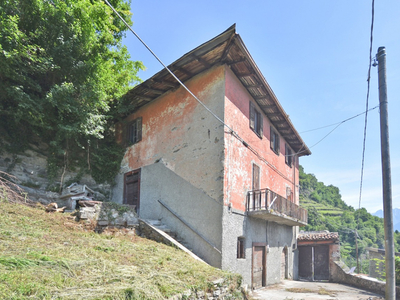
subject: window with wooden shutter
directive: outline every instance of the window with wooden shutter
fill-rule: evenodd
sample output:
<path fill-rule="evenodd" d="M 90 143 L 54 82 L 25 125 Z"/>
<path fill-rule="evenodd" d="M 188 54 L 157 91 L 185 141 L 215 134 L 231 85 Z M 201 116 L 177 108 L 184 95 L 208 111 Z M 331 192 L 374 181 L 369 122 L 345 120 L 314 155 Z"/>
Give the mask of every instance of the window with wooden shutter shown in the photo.
<path fill-rule="evenodd" d="M 278 134 L 271 126 L 270 129 L 270 146 L 273 151 L 277 154 L 279 155 L 280 149 L 280 139 Z"/>
<path fill-rule="evenodd" d="M 288 166 L 292 167 L 293 161 L 293 153 L 290 147 L 286 144 L 285 145 L 285 162 Z"/>
<path fill-rule="evenodd" d="M 128 141 L 131 143 L 129 144 L 134 144 L 142 140 L 142 117 L 139 117 L 128 124 L 128 131 L 127 129 L 128 135 Z"/>
<path fill-rule="evenodd" d="M 254 104 L 250 101 L 250 109 L 249 116 L 250 128 L 261 138 L 262 138 L 263 132 L 263 122 L 262 115 L 256 108 Z"/>
<path fill-rule="evenodd" d="M 245 258 L 245 239 L 243 237 L 239 237 L 237 241 L 237 258 L 243 258 L 241 259 Z"/>

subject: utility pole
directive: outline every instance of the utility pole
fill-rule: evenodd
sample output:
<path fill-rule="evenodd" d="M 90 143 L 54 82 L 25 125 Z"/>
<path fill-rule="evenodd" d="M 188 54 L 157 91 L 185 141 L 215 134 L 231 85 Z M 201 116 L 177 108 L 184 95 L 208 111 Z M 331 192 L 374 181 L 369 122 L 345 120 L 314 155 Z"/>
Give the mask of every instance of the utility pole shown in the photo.
<path fill-rule="evenodd" d="M 385 47 L 379 47 L 376 57 L 378 61 L 378 76 L 379 92 L 380 114 L 381 146 L 382 174 L 383 194 L 384 227 L 385 231 L 385 257 L 386 279 L 385 300 L 395 300 L 396 296 L 395 285 L 395 264 L 394 259 L 395 255 L 394 246 L 393 216 L 392 205 L 391 174 L 389 145 L 388 114 L 387 86 L 386 81 L 386 52 Z"/>
<path fill-rule="evenodd" d="M 358 243 L 357 238 L 358 234 L 356 229 L 354 232 L 355 238 L 356 253 L 357 269 L 357 273 L 360 274 L 359 260 L 358 249 Z"/>

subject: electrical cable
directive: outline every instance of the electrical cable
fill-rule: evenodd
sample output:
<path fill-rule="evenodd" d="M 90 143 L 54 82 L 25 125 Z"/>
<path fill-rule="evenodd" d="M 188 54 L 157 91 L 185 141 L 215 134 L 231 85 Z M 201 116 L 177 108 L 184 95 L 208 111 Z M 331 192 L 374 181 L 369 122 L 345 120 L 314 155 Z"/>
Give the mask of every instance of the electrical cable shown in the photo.
<path fill-rule="evenodd" d="M 123 22 L 126 26 L 135 36 L 146 48 L 156 59 L 186 91 L 216 119 L 226 127 L 229 129 L 229 132 L 262 161 L 281 176 L 290 182 L 293 182 L 281 172 L 273 165 L 269 162 L 262 156 L 248 143 L 236 132 L 210 109 L 195 95 L 189 89 L 161 60 L 150 48 L 140 37 L 129 25 L 121 16 L 107 0 L 104 0 L 106 3 L 113 11 Z M 349 120 L 358 116 L 358 115 L 351 118 L 345 120 L 341 122 L 332 130 L 326 135 L 322 139 L 312 146 L 313 147 L 320 143 L 338 127 L 345 122 Z M 306 144 L 304 144 L 297 153 L 286 156 L 294 156 L 307 151 L 308 150 L 302 150 Z"/>
<path fill-rule="evenodd" d="M 241 138 L 237 132 L 236 132 L 228 125 L 213 112 L 196 96 L 191 92 L 181 80 L 166 66 L 138 35 L 127 23 L 114 8 L 107 0 L 104 0 L 106 3 L 113 11 L 123 22 L 127 27 L 146 48 L 157 60 L 174 78 L 190 95 L 210 113 L 221 123 L 228 128 L 231 134 L 236 138 L 246 147 L 250 150 L 261 160 L 281 176 L 291 182 L 286 176 L 264 158 L 242 138 Z"/>
<path fill-rule="evenodd" d="M 372 52 L 373 38 L 374 16 L 374 0 L 372 0 L 372 15 L 371 20 L 370 39 L 369 60 L 368 76 L 367 81 L 367 86 L 366 107 L 365 121 L 364 132 L 363 146 L 362 157 L 361 176 L 360 183 L 359 204 L 359 209 L 361 208 L 362 190 L 363 181 L 364 167 L 365 155 L 366 137 L 367 129 L 368 111 L 368 107 L 370 88 L 370 77 L 372 61 Z"/>
<path fill-rule="evenodd" d="M 313 131 L 324 128 L 336 125 L 338 125 L 334 128 L 327 134 L 317 142 L 308 148 L 310 149 L 314 147 L 324 140 L 327 137 L 335 130 L 341 125 L 346 122 L 355 118 L 363 114 L 367 114 L 367 112 L 375 109 L 379 107 L 379 105 L 378 105 L 362 113 L 361 113 L 349 118 L 337 123 L 325 126 L 310 130 L 304 132 L 306 132 Z M 294 156 L 302 153 L 306 151 L 306 150 L 301 151 L 300 149 L 299 151 L 293 154 L 284 156 Z M 301 150 L 303 148 L 302 146 Z"/>
<path fill-rule="evenodd" d="M 298 133 L 305 133 L 315 131 L 321 129 L 323 129 L 329 127 L 346 122 L 357 117 L 367 113 L 369 111 L 371 111 L 379 107 L 379 105 L 378 105 L 374 107 L 356 115 L 344 120 L 340 122 L 335 123 L 328 125 L 327 125 L 313 129 L 308 130 L 300 132 Z"/>
<path fill-rule="evenodd" d="M 234 130 L 221 119 L 202 102 L 197 96 L 192 93 L 188 87 L 172 72 L 150 48 L 129 25 L 120 15 L 114 8 L 107 0 L 104 0 L 107 4 L 114 12 L 124 23 L 127 27 L 136 37 L 146 48 L 157 60 L 174 78 L 192 97 L 210 113 L 221 123 L 225 126 L 231 131 L 234 132 Z"/>

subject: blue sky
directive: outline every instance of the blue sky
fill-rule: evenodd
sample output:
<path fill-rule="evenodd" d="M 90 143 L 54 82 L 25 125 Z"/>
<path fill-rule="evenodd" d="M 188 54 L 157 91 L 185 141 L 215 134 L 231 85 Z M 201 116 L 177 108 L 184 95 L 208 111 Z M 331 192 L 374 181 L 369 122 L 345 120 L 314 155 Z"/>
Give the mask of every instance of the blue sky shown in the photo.
<path fill-rule="evenodd" d="M 369 57 L 372 0 L 332 1 L 257 0 L 239 1 L 178 1 L 132 0 L 131 6 L 133 29 L 159 57 L 166 65 L 171 63 L 189 51 L 219 34 L 235 23 L 237 30 L 255 61 L 297 129 L 312 151 L 311 156 L 301 158 L 300 162 L 308 173 L 313 173 L 319 181 L 339 187 L 343 201 L 358 209 L 364 124 L 364 115 L 343 124 L 319 144 L 311 147 L 335 127 L 303 132 L 341 121 L 365 111 Z M 400 159 L 399 155 L 400 141 L 400 81 L 400 1 L 396 0 L 375 1 L 375 16 L 372 55 L 376 54 L 378 47 L 385 46 L 387 54 L 387 72 L 393 207 L 400 207 Z M 372 212 L 382 209 L 382 193 L 379 110 L 375 108 L 368 116 L 364 179 L 361 206 Z M 163 68 L 132 33 L 128 32 L 124 40 L 133 60 L 141 60 L 147 69 L 139 74 L 144 81 Z M 372 67 L 369 105 L 370 109 L 379 104 L 377 68 Z"/>

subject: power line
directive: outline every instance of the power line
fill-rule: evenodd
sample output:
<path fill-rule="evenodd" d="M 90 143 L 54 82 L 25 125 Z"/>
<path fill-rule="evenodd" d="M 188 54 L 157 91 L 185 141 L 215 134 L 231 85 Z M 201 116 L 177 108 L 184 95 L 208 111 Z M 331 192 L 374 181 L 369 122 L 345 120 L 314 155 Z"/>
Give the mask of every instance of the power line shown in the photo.
<path fill-rule="evenodd" d="M 188 87 L 171 71 L 151 49 L 140 37 L 128 24 L 107 0 L 104 0 L 107 4 L 114 12 L 123 22 L 127 27 L 136 37 L 146 48 L 157 60 L 174 78 L 190 95 L 210 113 L 221 123 L 225 126 L 232 132 L 234 132 L 234 130 L 221 119 L 202 102 L 197 96 L 192 93 Z"/>
<path fill-rule="evenodd" d="M 276 172 L 281 176 L 287 180 L 291 182 L 291 180 L 287 177 L 274 166 L 270 163 L 253 148 L 236 132 L 212 111 L 196 96 L 192 93 L 189 89 L 157 56 L 150 48 L 139 36 L 127 23 L 114 8 L 107 0 L 104 0 L 107 4 L 113 11 L 123 22 L 127 27 L 139 40 L 146 48 L 158 61 L 174 78 L 190 95 L 210 113 L 221 123 L 228 128 L 231 134 L 237 139 L 254 154 L 268 166 Z"/>
<path fill-rule="evenodd" d="M 104 0 L 106 3 L 113 11 L 123 22 L 126 26 L 135 36 L 158 61 L 174 78 L 187 92 L 215 118 L 226 127 L 228 128 L 230 133 L 262 161 L 281 176 L 287 180 L 291 182 L 291 180 L 281 172 L 273 165 L 269 162 L 262 156 L 248 143 L 236 132 L 210 109 L 195 95 L 191 91 L 161 60 L 130 26 L 127 23 L 108 1 Z M 338 127 L 345 122 L 349 120 L 358 116 L 357 115 L 341 122 L 332 130 L 319 141 L 310 148 L 315 146 L 321 142 L 329 135 Z M 294 156 L 308 151 L 303 149 L 305 145 L 304 143 L 298 152 L 290 155 L 284 155 L 287 156 Z"/>
<path fill-rule="evenodd" d="M 304 131 L 300 132 L 301 133 L 305 133 L 314 131 L 322 129 L 329 127 L 334 126 L 338 124 L 342 124 L 343 123 L 353 119 L 357 117 L 367 113 L 369 111 L 371 111 L 379 107 L 379 105 L 376 106 L 363 112 L 353 116 L 342 121 L 328 125 L 327 125 L 320 127 Z"/>
<path fill-rule="evenodd" d="M 363 114 L 365 114 L 369 111 L 373 110 L 379 107 L 379 105 L 378 105 L 366 111 L 349 118 L 337 123 L 329 125 L 314 129 L 306 131 L 305 132 L 313 131 L 316 130 L 336 125 L 336 127 L 334 128 L 323 137 L 317 142 L 308 148 L 310 149 L 314 147 L 324 140 L 326 138 L 341 125 L 346 122 L 355 118 Z M 299 150 L 297 153 L 289 155 L 284 155 L 287 156 L 292 156 L 300 154 L 306 151 L 306 150 Z M 304 147 L 300 148 L 302 149 Z"/>
<path fill-rule="evenodd" d="M 361 206 L 362 191 L 363 179 L 364 167 L 365 155 L 366 135 L 367 131 L 368 109 L 369 96 L 370 88 L 370 77 L 372 61 L 372 52 L 373 38 L 374 16 L 374 0 L 372 0 L 372 15 L 371 19 L 370 40 L 369 61 L 367 84 L 366 109 L 365 119 L 364 134 L 363 145 L 362 158 L 361 175 L 360 184 L 359 205 L 359 210 Z"/>

